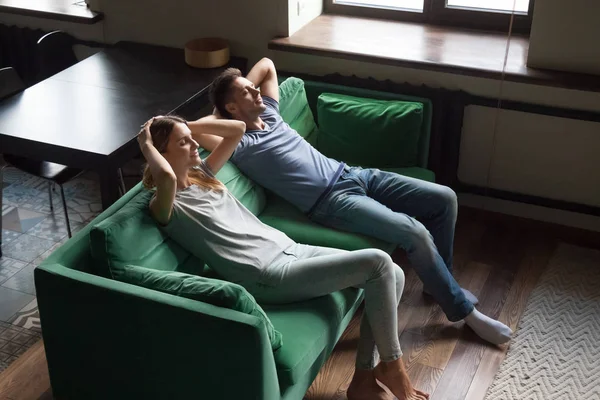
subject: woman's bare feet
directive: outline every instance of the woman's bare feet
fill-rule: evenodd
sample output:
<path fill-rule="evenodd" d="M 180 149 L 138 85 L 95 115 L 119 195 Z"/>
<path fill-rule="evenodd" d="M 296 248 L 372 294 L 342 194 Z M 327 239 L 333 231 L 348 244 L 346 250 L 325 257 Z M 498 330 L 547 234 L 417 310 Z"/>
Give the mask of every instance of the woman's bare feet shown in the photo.
<path fill-rule="evenodd" d="M 346 394 L 348 400 L 392 400 L 392 398 L 377 382 L 374 375 L 373 370 L 356 370 Z"/>
<path fill-rule="evenodd" d="M 377 380 L 383 384 L 400 400 L 425 400 L 429 399 L 429 394 L 425 393 L 414 388 L 411 383 L 407 373 L 403 362 L 401 358 L 391 362 L 380 362 L 374 370 L 374 375 Z"/>

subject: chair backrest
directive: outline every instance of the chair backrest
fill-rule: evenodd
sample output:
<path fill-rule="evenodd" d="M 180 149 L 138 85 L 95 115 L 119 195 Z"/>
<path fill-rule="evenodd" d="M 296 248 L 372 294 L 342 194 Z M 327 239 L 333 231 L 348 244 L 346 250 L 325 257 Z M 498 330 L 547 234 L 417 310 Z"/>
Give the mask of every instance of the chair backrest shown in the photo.
<path fill-rule="evenodd" d="M 74 52 L 73 47 L 76 43 L 75 38 L 65 32 L 59 31 L 53 31 L 41 37 L 37 42 L 40 59 L 40 81 L 56 74 L 78 62 Z"/>
<path fill-rule="evenodd" d="M 0 100 L 10 96 L 25 89 L 25 85 L 15 70 L 11 67 L 8 67 L 0 69 Z"/>

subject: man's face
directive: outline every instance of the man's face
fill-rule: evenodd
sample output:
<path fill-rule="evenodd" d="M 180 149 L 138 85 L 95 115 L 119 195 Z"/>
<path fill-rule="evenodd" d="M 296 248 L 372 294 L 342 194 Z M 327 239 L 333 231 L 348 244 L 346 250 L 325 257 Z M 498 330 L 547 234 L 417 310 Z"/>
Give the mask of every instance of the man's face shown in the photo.
<path fill-rule="evenodd" d="M 232 89 L 232 101 L 225 106 L 235 119 L 246 121 L 251 121 L 256 119 L 265 111 L 266 107 L 263 102 L 260 94 L 260 90 L 256 88 L 252 82 L 245 78 L 239 77 L 234 81 Z"/>

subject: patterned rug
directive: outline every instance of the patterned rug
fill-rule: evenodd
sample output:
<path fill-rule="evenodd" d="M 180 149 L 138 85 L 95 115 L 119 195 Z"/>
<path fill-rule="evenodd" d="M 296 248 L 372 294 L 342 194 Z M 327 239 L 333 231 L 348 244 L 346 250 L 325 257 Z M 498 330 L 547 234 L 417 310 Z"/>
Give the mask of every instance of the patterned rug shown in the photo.
<path fill-rule="evenodd" d="M 600 400 L 600 251 L 562 244 L 557 250 L 531 296 L 507 355 L 487 393 L 486 400 L 538 399 L 543 400 Z"/>

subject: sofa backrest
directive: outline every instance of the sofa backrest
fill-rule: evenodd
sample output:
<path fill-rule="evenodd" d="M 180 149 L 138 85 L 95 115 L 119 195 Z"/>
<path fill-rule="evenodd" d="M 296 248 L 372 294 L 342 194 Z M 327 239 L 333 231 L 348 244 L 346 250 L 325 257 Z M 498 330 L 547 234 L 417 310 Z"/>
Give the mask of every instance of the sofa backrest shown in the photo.
<path fill-rule="evenodd" d="M 96 262 L 98 274 L 107 277 L 113 277 L 113 271 L 117 268 L 122 268 L 126 265 L 133 264 L 159 270 L 184 272 L 202 275 L 204 263 L 199 260 L 194 263 L 186 263 L 191 255 L 167 236 L 157 225 L 149 213 L 148 205 L 153 193 L 142 189 L 137 195 L 111 216 L 96 224 L 90 233 L 90 246 L 92 255 Z M 187 272 L 181 269 L 188 267 Z"/>
<path fill-rule="evenodd" d="M 314 146 L 316 145 L 316 141 L 318 134 L 318 130 L 315 117 L 308 103 L 303 80 L 294 77 L 290 77 L 280 82 L 279 91 L 280 96 L 279 105 L 279 110 L 282 118 L 306 140 Z"/>
<path fill-rule="evenodd" d="M 153 191 L 144 190 L 140 183 L 134 190 L 139 192 L 107 218 L 97 222 L 90 232 L 90 246 L 91 254 L 95 262 L 95 274 L 112 278 L 111 270 L 115 268 L 122 268 L 126 265 L 131 264 L 153 269 L 168 271 L 174 271 L 204 276 L 215 276 L 214 272 L 207 267 L 204 262 L 192 255 L 180 246 L 161 230 L 150 215 L 148 207 Z M 226 186 L 237 199 L 256 215 L 260 213 L 265 206 L 265 194 L 263 189 L 244 176 L 232 163 L 228 162 L 219 172 L 217 176 Z M 203 151 L 200 156 L 205 157 L 208 153 Z"/>
<path fill-rule="evenodd" d="M 433 112 L 432 102 L 428 99 L 424 98 L 404 95 L 396 93 L 377 91 L 354 87 L 331 84 L 323 82 L 311 81 L 304 81 L 304 88 L 309 106 L 316 122 L 318 119 L 317 105 L 319 96 L 323 93 L 333 93 L 351 96 L 377 99 L 384 100 L 394 100 L 415 102 L 419 102 L 423 104 L 423 120 L 419 137 L 418 148 L 417 167 L 427 168 L 429 152 L 431 128 L 431 124 Z"/>
<path fill-rule="evenodd" d="M 229 160 L 221 169 L 216 176 L 242 204 L 246 207 L 255 215 L 259 215 L 266 205 L 265 190 L 260 186 L 246 176 Z M 203 160 L 211 153 L 203 149 L 200 149 L 200 155 Z"/>

